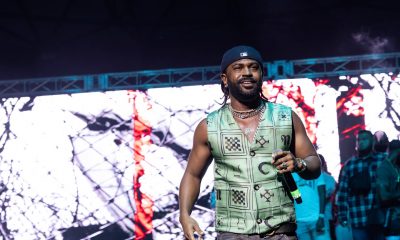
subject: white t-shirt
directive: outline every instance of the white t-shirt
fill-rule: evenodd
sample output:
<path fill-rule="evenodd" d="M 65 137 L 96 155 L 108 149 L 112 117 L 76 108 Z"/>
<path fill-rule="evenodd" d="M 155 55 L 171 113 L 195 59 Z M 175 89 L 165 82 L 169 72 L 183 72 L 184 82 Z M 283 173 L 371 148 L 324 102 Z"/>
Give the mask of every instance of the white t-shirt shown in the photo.
<path fill-rule="evenodd" d="M 325 184 L 324 178 L 322 174 L 316 179 L 312 180 L 306 180 L 300 177 L 297 173 L 293 173 L 293 177 L 301 194 L 302 199 L 302 203 L 300 204 L 295 203 L 296 220 L 299 221 L 308 222 L 317 221 L 319 216 L 319 203 L 318 186 L 326 185 Z"/>

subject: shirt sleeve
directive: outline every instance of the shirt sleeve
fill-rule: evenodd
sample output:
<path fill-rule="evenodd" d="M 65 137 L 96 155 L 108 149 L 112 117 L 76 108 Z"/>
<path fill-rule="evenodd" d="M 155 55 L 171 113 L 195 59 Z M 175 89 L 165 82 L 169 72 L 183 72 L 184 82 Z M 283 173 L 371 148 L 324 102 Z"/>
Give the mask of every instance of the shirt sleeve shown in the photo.
<path fill-rule="evenodd" d="M 338 184 L 338 189 L 336 197 L 336 202 L 338 209 L 338 217 L 339 221 L 346 220 L 347 220 L 348 210 L 347 200 L 348 198 L 348 170 L 347 172 L 348 167 L 346 163 L 341 170 L 340 172 Z"/>
<path fill-rule="evenodd" d="M 383 161 L 380 165 L 377 170 L 377 179 L 378 195 L 380 199 L 385 201 L 390 200 L 394 200 L 400 197 L 400 193 L 396 191 L 395 186 L 391 187 L 392 182 L 396 179 L 396 176 L 393 176 L 393 170 L 391 165 L 392 164 L 387 161 Z"/>

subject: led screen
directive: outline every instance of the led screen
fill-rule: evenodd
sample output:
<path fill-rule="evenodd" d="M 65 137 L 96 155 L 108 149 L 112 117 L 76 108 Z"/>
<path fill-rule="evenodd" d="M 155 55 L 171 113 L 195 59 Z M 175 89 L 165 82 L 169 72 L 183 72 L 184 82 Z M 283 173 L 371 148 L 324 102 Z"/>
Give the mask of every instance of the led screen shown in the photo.
<path fill-rule="evenodd" d="M 143 91 L 116 91 L 112 92 L 1 99 L 0 113 L 0 204 L 2 209 L 0 217 L 0 239 L 181 239 L 182 233 L 178 220 L 178 188 L 192 144 L 193 133 L 199 121 L 210 112 L 219 108 L 222 101 L 222 95 L 219 84 L 176 88 L 160 88 Z M 400 131 L 400 86 L 398 77 L 391 74 L 377 74 L 329 79 L 295 79 L 264 82 L 263 91 L 270 101 L 282 103 L 291 107 L 303 120 L 309 136 L 319 153 L 323 154 L 328 163 L 328 169 L 336 179 L 342 162 L 351 156 L 354 150 L 354 134 L 360 129 L 365 128 L 372 131 L 384 130 L 391 139 L 398 139 Z M 215 235 L 213 223 L 214 212 L 209 206 L 209 198 L 213 183 L 212 165 L 203 180 L 199 198 L 192 213 L 206 233 L 205 239 L 214 239 Z"/>

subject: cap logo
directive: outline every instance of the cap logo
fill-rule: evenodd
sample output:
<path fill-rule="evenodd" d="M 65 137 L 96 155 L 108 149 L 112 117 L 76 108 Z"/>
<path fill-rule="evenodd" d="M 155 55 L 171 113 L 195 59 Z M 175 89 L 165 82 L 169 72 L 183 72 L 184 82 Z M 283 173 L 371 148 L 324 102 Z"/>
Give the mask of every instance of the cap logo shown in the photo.
<path fill-rule="evenodd" d="M 248 53 L 246 52 L 241 52 L 240 55 L 242 57 L 247 57 L 248 55 Z"/>

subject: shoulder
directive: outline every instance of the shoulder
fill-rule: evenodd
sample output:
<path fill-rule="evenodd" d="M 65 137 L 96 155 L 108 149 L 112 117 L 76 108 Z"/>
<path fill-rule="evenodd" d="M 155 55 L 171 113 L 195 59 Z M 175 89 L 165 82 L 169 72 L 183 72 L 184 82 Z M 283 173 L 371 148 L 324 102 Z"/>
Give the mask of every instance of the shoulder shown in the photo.
<path fill-rule="evenodd" d="M 330 173 L 326 172 L 323 171 L 321 175 L 325 176 L 324 177 L 324 179 L 329 179 L 329 180 L 333 179 L 334 181 L 334 178 Z"/>
<path fill-rule="evenodd" d="M 207 119 L 211 119 L 210 120 L 214 118 L 223 113 L 224 110 L 225 112 L 228 108 L 228 105 L 226 104 L 222 106 L 218 109 L 211 112 L 207 114 Z"/>
<path fill-rule="evenodd" d="M 343 163 L 343 167 L 341 168 L 345 169 L 351 167 L 356 163 L 358 158 L 357 158 L 354 156 L 351 157 L 344 161 L 346 162 Z"/>
<path fill-rule="evenodd" d="M 330 174 L 325 172 L 322 172 L 321 176 L 322 174 L 324 177 L 324 179 L 325 183 L 329 184 L 336 183 L 336 181 L 334 177 Z"/>
<path fill-rule="evenodd" d="M 208 133 L 207 120 L 208 119 L 204 118 L 198 124 L 194 132 L 193 143 L 194 141 L 194 146 L 195 146 L 199 144 L 206 144 L 208 141 Z"/>
<path fill-rule="evenodd" d="M 374 153 L 373 156 L 373 158 L 377 160 L 378 164 L 379 163 L 383 161 L 387 158 L 388 154 L 385 152 L 377 152 L 379 153 Z"/>
<path fill-rule="evenodd" d="M 289 108 L 288 106 L 280 103 L 278 103 L 272 102 L 268 101 L 263 102 L 269 106 L 279 108 Z"/>
<path fill-rule="evenodd" d="M 272 113 L 277 119 L 275 120 L 282 121 L 292 121 L 292 116 L 295 115 L 291 107 L 288 106 L 283 104 L 270 102 L 265 102 L 266 106 L 267 112 Z"/>
<path fill-rule="evenodd" d="M 284 111 L 293 112 L 291 108 L 291 107 L 288 106 L 280 103 L 266 102 L 265 101 L 266 106 L 271 109 Z"/>
<path fill-rule="evenodd" d="M 352 168 L 354 168 L 355 157 L 353 157 L 355 156 L 351 157 L 344 161 L 340 170 L 340 175 L 348 175 L 343 172 L 347 172 Z"/>
<path fill-rule="evenodd" d="M 196 127 L 194 134 L 195 136 L 203 133 L 207 133 L 207 124 L 208 126 L 207 122 L 208 122 L 207 118 L 203 118 L 198 124 Z"/>
<path fill-rule="evenodd" d="M 229 108 L 227 107 L 229 106 L 225 105 L 220 108 L 209 113 L 206 118 L 203 122 L 202 124 L 204 124 L 209 127 L 208 128 L 208 129 L 213 130 L 217 129 L 217 125 L 218 126 L 223 113 L 225 111 Z"/>

